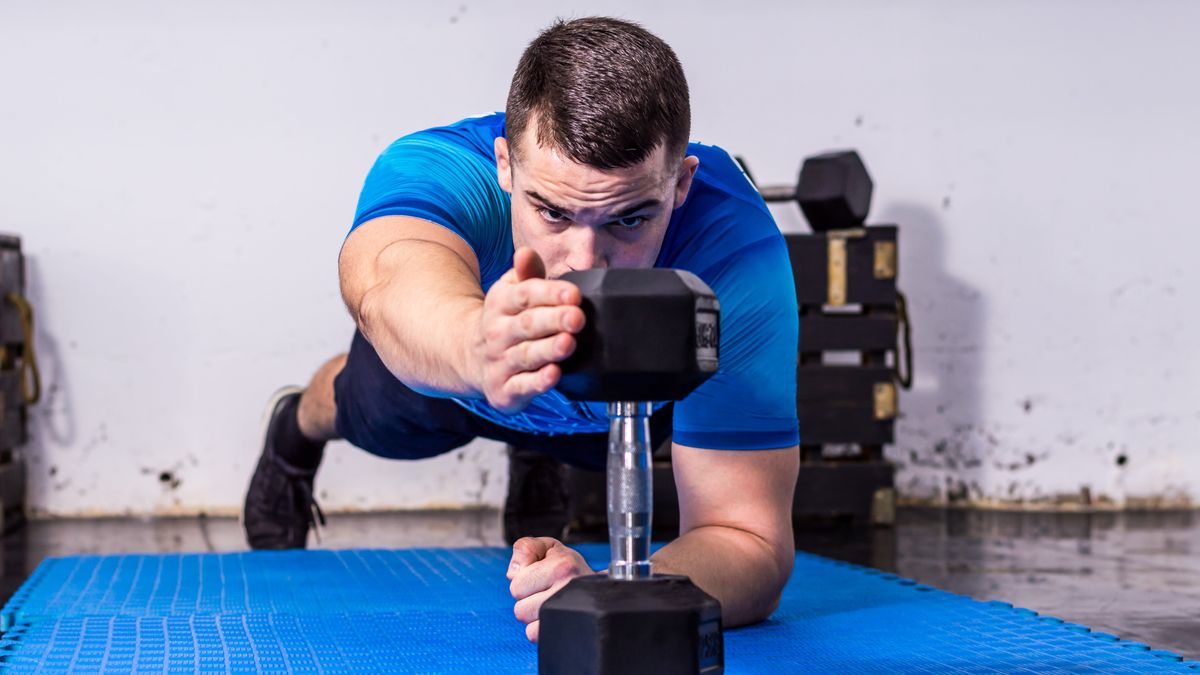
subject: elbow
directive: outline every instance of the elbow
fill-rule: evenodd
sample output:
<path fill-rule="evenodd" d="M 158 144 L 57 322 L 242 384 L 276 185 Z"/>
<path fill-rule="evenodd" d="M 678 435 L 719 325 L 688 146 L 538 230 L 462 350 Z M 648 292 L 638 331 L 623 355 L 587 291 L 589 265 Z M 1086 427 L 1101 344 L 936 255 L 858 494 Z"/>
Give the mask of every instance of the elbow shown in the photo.
<path fill-rule="evenodd" d="M 762 608 L 752 620 L 752 623 L 759 623 L 769 618 L 772 613 L 777 610 L 781 602 L 781 590 L 769 598 Z"/>
<path fill-rule="evenodd" d="M 729 627 L 753 624 L 765 621 L 780 606 L 783 592 L 792 572 L 794 560 L 794 551 L 789 547 L 771 546 L 772 550 L 768 553 L 769 561 L 761 559 L 761 583 L 757 587 L 757 591 L 746 596 L 746 602 L 734 611 L 729 618 L 733 620 L 725 625 Z"/>
<path fill-rule="evenodd" d="M 781 605 L 782 594 L 790 575 L 792 568 L 791 560 L 794 556 L 789 553 L 789 561 L 786 567 L 775 577 L 774 582 L 764 586 L 763 596 L 760 600 L 758 611 L 754 613 L 756 617 L 752 620 L 756 623 L 766 620 Z"/>
<path fill-rule="evenodd" d="M 794 550 L 788 541 L 789 546 L 774 545 L 771 554 L 772 567 L 762 587 L 762 591 L 752 615 L 751 623 L 756 623 L 766 620 L 780 605 L 783 591 L 789 579 L 794 566 Z"/>
<path fill-rule="evenodd" d="M 752 604 L 742 606 L 739 611 L 727 612 L 723 619 L 725 628 L 740 627 L 760 623 L 768 619 L 778 608 L 781 603 L 782 595 L 782 588 L 765 590 Z"/>
<path fill-rule="evenodd" d="M 383 291 L 383 286 L 377 285 L 369 288 L 354 298 L 344 294 L 344 299 L 348 309 L 359 331 L 370 340 L 372 328 L 376 323 L 375 319 L 378 309 L 381 305 L 379 298 Z"/>

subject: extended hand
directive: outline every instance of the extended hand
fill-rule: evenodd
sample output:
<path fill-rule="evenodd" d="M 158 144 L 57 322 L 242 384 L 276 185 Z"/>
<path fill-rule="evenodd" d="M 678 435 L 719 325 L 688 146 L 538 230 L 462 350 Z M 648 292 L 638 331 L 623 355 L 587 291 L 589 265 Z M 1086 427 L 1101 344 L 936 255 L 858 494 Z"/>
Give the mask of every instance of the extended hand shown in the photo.
<path fill-rule="evenodd" d="M 544 264 L 532 249 L 523 247 L 514 253 L 514 267 L 497 280 L 486 295 L 474 352 L 479 388 L 492 406 L 501 412 L 510 413 L 523 409 L 531 399 L 553 388 L 562 376 L 558 363 L 572 354 L 576 345 L 575 335 L 585 323 L 579 288 L 570 282 L 546 279 Z"/>
<path fill-rule="evenodd" d="M 581 555 L 555 539 L 547 537 L 525 537 L 516 541 L 513 546 L 513 554 L 507 575 L 511 581 L 510 590 L 515 600 L 514 613 L 519 620 L 526 624 L 526 637 L 533 642 L 537 642 L 539 630 L 539 615 L 542 604 L 574 577 L 593 573 Z"/>

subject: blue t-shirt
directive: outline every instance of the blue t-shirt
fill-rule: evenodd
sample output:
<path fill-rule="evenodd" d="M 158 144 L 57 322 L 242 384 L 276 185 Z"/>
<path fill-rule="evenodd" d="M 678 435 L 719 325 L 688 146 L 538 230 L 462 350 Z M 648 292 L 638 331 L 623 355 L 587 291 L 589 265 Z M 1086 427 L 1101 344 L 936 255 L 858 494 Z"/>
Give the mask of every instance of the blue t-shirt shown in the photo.
<path fill-rule="evenodd" d="M 798 314 L 791 268 L 784 240 L 759 194 L 725 150 L 692 142 L 687 153 L 699 158 L 699 166 L 684 205 L 674 210 L 655 266 L 689 270 L 708 284 L 719 298 L 721 347 L 718 372 L 673 407 L 673 441 L 683 445 L 713 449 L 769 449 L 797 445 L 796 384 Z M 478 257 L 484 291 L 512 267 L 511 197 L 497 183 L 493 140 L 504 134 L 504 114 L 497 113 L 411 134 L 394 142 L 377 160 L 364 183 L 352 229 L 372 219 L 392 215 L 412 216 L 437 223 L 461 236 Z M 540 434 L 555 434 L 608 431 L 606 404 L 574 402 L 553 390 L 533 399 L 525 410 L 515 414 L 499 413 L 483 399 L 451 399 L 472 412 L 508 428 Z"/>

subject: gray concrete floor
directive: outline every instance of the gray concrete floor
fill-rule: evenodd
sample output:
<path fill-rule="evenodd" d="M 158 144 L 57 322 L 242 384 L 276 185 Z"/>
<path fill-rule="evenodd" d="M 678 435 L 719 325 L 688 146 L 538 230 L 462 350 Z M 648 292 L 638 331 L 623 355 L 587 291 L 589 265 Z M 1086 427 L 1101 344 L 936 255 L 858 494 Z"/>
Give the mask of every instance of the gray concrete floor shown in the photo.
<path fill-rule="evenodd" d="M 1200 512 L 1150 512 L 1079 514 L 959 512 L 926 511 L 907 513 L 897 535 L 897 573 L 937 587 L 984 600 L 1001 600 L 1194 658 L 1200 658 Z"/>
<path fill-rule="evenodd" d="M 983 600 L 1001 600 L 1195 658 L 1200 658 L 1200 512 L 1061 514 L 904 509 L 894 529 L 808 527 L 797 530 L 797 549 L 888 570 L 930 585 Z M 188 518 L 36 521 L 5 537 L 0 562 L 0 598 L 6 599 L 43 558 L 50 556 L 83 553 L 245 550 L 241 528 L 234 519 Z M 319 547 L 504 546 L 499 514 L 491 511 L 331 515 Z"/>

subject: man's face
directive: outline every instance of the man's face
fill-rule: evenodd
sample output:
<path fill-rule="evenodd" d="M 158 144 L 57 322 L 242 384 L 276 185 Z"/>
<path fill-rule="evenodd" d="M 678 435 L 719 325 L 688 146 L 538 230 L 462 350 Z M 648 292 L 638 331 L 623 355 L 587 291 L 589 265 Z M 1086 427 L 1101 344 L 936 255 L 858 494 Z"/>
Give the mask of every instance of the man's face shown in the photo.
<path fill-rule="evenodd" d="M 531 129 L 520 140 L 520 160 L 514 161 L 506 138 L 495 140 L 498 177 L 501 187 L 512 195 L 512 223 L 514 246 L 531 246 L 545 264 L 548 277 L 556 278 L 569 271 L 597 268 L 652 268 L 663 242 L 673 209 L 683 204 L 699 161 L 694 156 L 668 162 L 661 144 L 642 163 L 626 168 L 603 170 L 577 163 L 555 150 L 539 146 Z M 530 129 L 536 128 L 532 119 Z"/>

